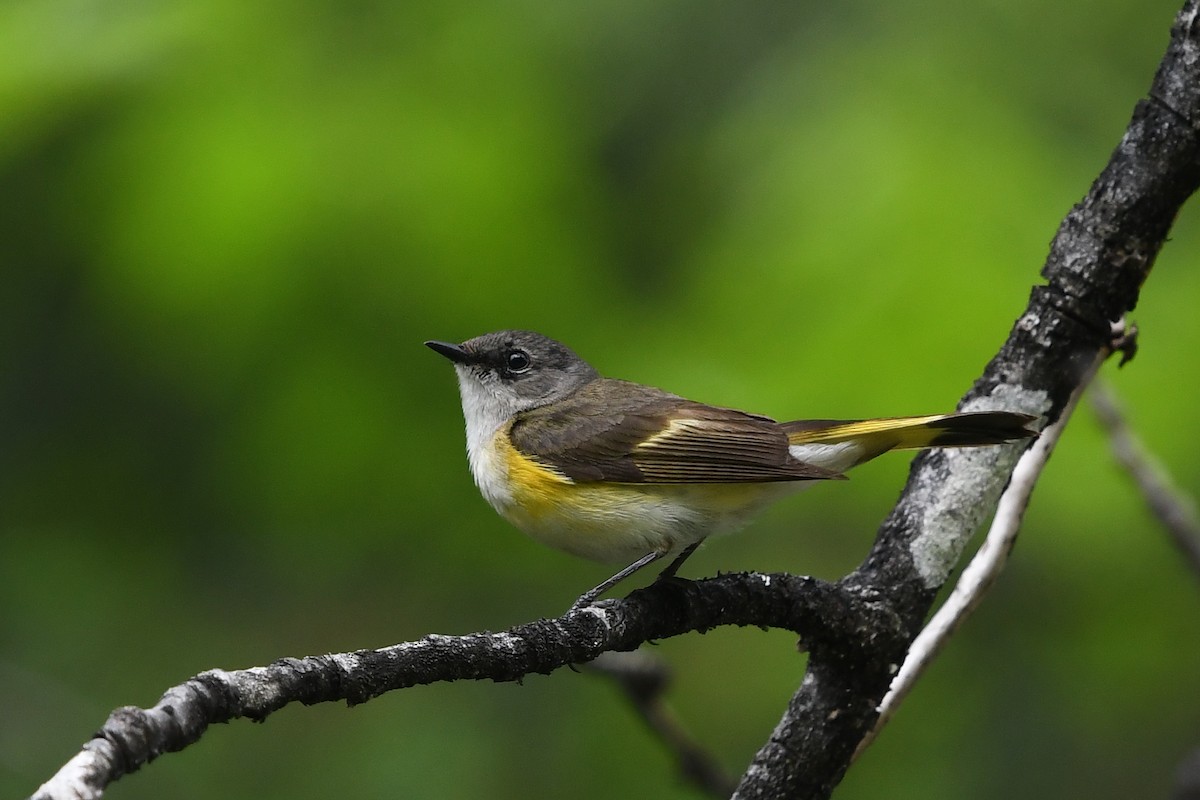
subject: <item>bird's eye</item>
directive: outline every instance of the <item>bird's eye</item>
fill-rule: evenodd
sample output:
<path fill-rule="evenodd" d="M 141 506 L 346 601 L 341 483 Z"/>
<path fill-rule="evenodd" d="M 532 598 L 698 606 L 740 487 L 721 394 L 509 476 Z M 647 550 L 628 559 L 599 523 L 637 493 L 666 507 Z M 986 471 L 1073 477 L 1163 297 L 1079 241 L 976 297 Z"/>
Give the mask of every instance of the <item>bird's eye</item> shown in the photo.
<path fill-rule="evenodd" d="M 508 352 L 505 357 L 505 362 L 507 370 L 511 373 L 522 373 L 528 370 L 531 363 L 529 355 L 523 351 L 514 349 Z"/>

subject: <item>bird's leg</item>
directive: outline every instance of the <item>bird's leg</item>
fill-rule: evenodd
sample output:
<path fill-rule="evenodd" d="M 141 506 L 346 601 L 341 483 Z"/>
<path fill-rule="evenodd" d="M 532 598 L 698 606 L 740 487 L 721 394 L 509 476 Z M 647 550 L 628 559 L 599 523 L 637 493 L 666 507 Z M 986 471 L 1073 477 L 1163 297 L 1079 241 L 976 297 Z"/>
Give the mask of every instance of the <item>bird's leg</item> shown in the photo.
<path fill-rule="evenodd" d="M 603 594 L 614 586 L 646 566 L 666 556 L 667 552 L 652 551 L 629 565 L 580 596 L 571 607 L 571 611 L 577 610 L 594 602 Z M 660 572 L 656 580 L 670 579 L 675 576 L 678 570 L 687 558 L 695 552 L 701 543 L 697 542 L 688 546 Z"/>
<path fill-rule="evenodd" d="M 660 573 L 657 580 L 662 580 L 674 577 L 686 559 L 692 555 L 699 546 L 700 542 L 696 542 L 688 546 L 669 564 Z"/>
<path fill-rule="evenodd" d="M 571 607 L 571 611 L 577 610 L 591 604 L 604 593 L 623 580 L 627 578 L 646 566 L 664 557 L 667 553 L 658 551 L 652 551 L 633 562 L 579 597 Z M 670 566 L 677 566 L 679 559 Z"/>

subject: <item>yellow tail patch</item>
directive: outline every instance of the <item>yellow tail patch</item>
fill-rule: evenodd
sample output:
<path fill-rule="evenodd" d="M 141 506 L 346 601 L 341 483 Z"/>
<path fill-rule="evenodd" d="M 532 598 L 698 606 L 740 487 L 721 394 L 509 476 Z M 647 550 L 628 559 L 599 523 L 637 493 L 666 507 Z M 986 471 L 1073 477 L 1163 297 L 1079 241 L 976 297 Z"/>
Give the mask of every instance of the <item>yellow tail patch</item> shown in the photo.
<path fill-rule="evenodd" d="M 931 447 L 966 447 L 991 445 L 1034 437 L 1038 434 L 1029 427 L 1037 418 L 1024 414 L 1001 411 L 992 411 L 846 421 L 830 420 L 805 420 L 783 423 L 791 445 L 853 443 L 876 455 L 891 449 L 917 449 Z"/>
<path fill-rule="evenodd" d="M 833 443 L 863 440 L 887 440 L 894 443 L 889 449 L 921 448 L 931 444 L 946 431 L 928 426 L 933 423 L 950 418 L 955 415 L 931 415 L 927 416 L 886 418 L 856 421 L 834 422 L 818 427 L 788 431 L 789 444 Z"/>

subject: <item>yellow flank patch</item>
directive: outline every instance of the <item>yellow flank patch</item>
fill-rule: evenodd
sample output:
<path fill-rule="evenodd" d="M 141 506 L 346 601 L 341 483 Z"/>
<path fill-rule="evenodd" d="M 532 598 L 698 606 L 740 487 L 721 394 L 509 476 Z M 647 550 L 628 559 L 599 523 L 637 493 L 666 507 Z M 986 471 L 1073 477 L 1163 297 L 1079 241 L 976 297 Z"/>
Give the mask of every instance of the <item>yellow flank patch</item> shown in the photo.
<path fill-rule="evenodd" d="M 535 520 L 553 511 L 561 503 L 564 493 L 575 483 L 569 477 L 522 454 L 513 447 L 509 438 L 507 428 L 503 428 L 495 435 L 494 448 L 506 470 L 508 487 L 514 504 L 525 515 Z"/>
<path fill-rule="evenodd" d="M 834 443 L 856 440 L 868 442 L 883 438 L 893 441 L 892 447 L 903 448 L 924 447 L 944 431 L 928 429 L 927 424 L 945 418 L 946 414 L 929 416 L 905 417 L 867 420 L 798 431 L 789 434 L 789 443 L 793 445 L 815 443 Z"/>

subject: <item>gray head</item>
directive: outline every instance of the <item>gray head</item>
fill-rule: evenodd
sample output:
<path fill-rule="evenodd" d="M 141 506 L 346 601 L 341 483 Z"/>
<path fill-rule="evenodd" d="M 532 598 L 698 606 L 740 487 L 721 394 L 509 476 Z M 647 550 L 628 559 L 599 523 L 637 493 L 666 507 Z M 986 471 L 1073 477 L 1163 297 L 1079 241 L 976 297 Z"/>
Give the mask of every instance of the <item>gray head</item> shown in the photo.
<path fill-rule="evenodd" d="M 548 404 L 563 399 L 598 377 L 598 373 L 570 349 L 558 342 L 535 332 L 516 330 L 505 330 L 476 337 L 459 344 L 431 341 L 424 342 L 427 346 L 454 362 L 459 380 L 465 415 L 470 427 L 473 416 L 484 416 L 478 422 L 493 429 L 516 413 Z"/>

